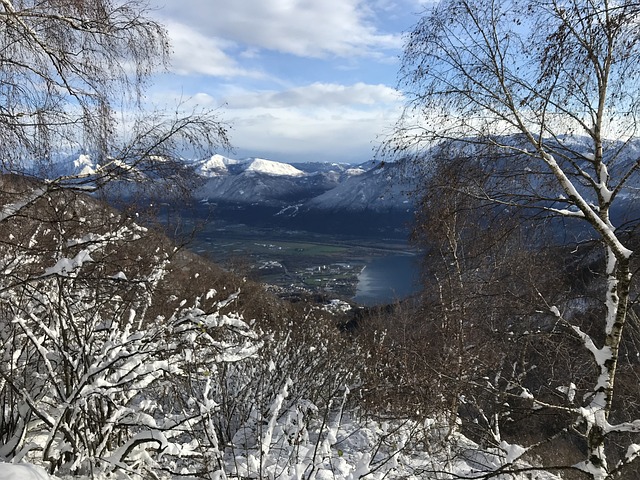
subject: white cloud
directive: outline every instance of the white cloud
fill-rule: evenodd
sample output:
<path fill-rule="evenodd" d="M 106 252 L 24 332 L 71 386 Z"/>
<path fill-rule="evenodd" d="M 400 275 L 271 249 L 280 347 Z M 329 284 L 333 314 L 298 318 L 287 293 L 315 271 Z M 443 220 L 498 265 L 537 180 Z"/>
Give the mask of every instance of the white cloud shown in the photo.
<path fill-rule="evenodd" d="M 399 114 L 402 103 L 402 99 L 397 91 L 383 85 L 368 85 L 360 83 L 349 86 L 315 83 L 310 85 L 280 92 L 264 92 L 260 93 L 238 92 L 227 96 L 228 109 L 226 113 L 233 125 L 231 142 L 241 147 L 243 151 L 263 152 L 283 160 L 364 161 L 370 159 L 379 134 L 387 130 Z"/>
<path fill-rule="evenodd" d="M 290 161 L 335 161 L 354 162 L 365 161 L 371 158 L 378 136 L 388 130 L 400 113 L 402 99 L 397 91 L 384 85 L 369 85 L 361 83 L 347 85 L 315 83 L 306 86 L 280 91 L 253 92 L 232 86 L 221 98 L 215 93 L 200 92 L 194 95 L 182 106 L 187 109 L 196 104 L 205 108 L 215 108 L 222 105 L 221 116 L 231 124 L 231 143 L 242 155 L 269 156 L 275 160 Z M 180 92 L 165 90 L 157 92 L 157 98 L 167 99 L 180 97 Z"/>
<path fill-rule="evenodd" d="M 398 91 L 385 85 L 369 85 L 361 82 L 348 86 L 332 83 L 323 83 L 317 82 L 312 84 L 281 91 L 245 92 L 236 92 L 226 96 L 225 103 L 229 109 L 264 108 L 272 108 L 276 109 L 302 107 L 332 107 L 349 106 L 353 108 L 360 106 L 388 105 L 399 102 L 401 98 Z"/>
<path fill-rule="evenodd" d="M 235 77 L 239 76 L 250 77 L 259 77 L 264 76 L 261 72 L 242 69 L 233 58 L 225 53 L 225 49 L 233 47 L 232 43 L 216 37 L 208 37 L 181 23 L 169 21 L 165 23 L 169 32 L 173 53 L 171 57 L 171 70 L 179 75 L 200 74 L 223 77 Z"/>
<path fill-rule="evenodd" d="M 306 57 L 338 56 L 343 57 L 380 55 L 380 50 L 400 48 L 401 44 L 400 35 L 382 33 L 376 28 L 374 12 L 365 0 L 243 0 L 231 2 L 224 0 L 182 0 L 168 3 L 160 13 L 164 18 L 177 19 L 197 27 L 202 35 L 227 39 L 249 47 L 256 47 Z"/>
<path fill-rule="evenodd" d="M 166 6 L 156 14 L 168 27 L 174 51 L 173 71 L 183 76 L 176 78 L 162 77 L 160 88 L 155 88 L 153 101 L 170 104 L 175 98 L 186 99 L 183 108 L 195 105 L 206 108 L 220 108 L 221 117 L 232 124 L 231 143 L 241 152 L 254 155 L 269 155 L 282 160 L 310 160 L 361 161 L 370 158 L 378 135 L 385 132 L 397 119 L 402 103 L 401 95 L 387 84 L 387 71 L 396 67 L 384 63 L 398 54 L 402 43 L 398 20 L 421 0 L 192 0 L 151 0 L 156 6 L 165 1 Z"/>
<path fill-rule="evenodd" d="M 269 154 L 272 158 L 287 161 L 329 161 L 360 162 L 368 160 L 372 157 L 377 137 L 388 125 L 390 113 L 385 111 L 364 112 L 345 110 L 338 112 L 311 112 L 302 110 L 259 111 L 248 112 L 233 119 L 232 142 L 237 145 L 241 145 L 243 151 Z"/>

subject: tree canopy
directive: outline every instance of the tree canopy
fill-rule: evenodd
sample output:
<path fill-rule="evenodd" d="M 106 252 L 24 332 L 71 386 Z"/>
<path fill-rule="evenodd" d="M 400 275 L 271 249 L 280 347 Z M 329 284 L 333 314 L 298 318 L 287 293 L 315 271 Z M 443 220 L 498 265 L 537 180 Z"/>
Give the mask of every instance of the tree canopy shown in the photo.
<path fill-rule="evenodd" d="M 577 321 L 583 313 L 568 306 L 562 311 L 547 298 L 548 315 L 560 324 L 568 341 L 579 341 L 591 357 L 594 373 L 591 391 L 584 394 L 584 401 L 568 407 L 532 397 L 534 407 L 572 414 L 587 446 L 583 460 L 566 468 L 577 469 L 595 479 L 611 478 L 638 457 L 624 442 L 621 454 L 608 461 L 615 436 L 640 433 L 640 420 L 614 425 L 608 423 L 613 403 L 620 349 L 631 313 L 633 280 L 631 264 L 636 260 L 628 236 L 612 216 L 615 205 L 637 220 L 637 213 L 627 209 L 638 185 L 637 123 L 640 40 L 640 7 L 636 2 L 532 0 L 447 0 L 433 4 L 409 34 L 402 62 L 400 82 L 407 99 L 406 108 L 385 148 L 387 154 L 413 157 L 420 164 L 429 155 L 425 176 L 442 174 L 447 163 L 462 168 L 479 169 L 484 173 L 475 179 L 468 175 L 464 186 L 458 183 L 443 187 L 504 210 L 525 209 L 544 217 L 582 223 L 603 246 L 603 261 L 592 272 L 594 282 L 600 282 L 599 299 L 603 308 L 599 319 L 585 331 Z M 456 248 L 470 238 L 457 237 Z"/>
<path fill-rule="evenodd" d="M 114 1 L 110 0 L 1 0 L 0 9 L 0 142 L 3 146 L 0 156 L 3 171 L 24 171 L 27 166 L 33 171 L 35 166 L 43 167 L 61 155 L 85 153 L 102 167 L 101 176 L 110 178 L 116 172 L 123 173 L 123 164 L 138 170 L 158 167 L 158 157 L 167 160 L 177 157 L 185 146 L 201 153 L 228 144 L 226 128 L 214 112 L 148 111 L 144 95 L 152 75 L 168 65 L 170 49 L 166 28 L 151 17 L 147 2 L 143 0 Z"/>

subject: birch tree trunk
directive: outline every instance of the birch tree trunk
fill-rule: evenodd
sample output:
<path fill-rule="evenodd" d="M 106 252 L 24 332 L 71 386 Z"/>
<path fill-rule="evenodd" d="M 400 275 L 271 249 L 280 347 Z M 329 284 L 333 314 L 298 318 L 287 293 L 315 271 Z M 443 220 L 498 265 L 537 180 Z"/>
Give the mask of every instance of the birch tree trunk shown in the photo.
<path fill-rule="evenodd" d="M 620 425 L 609 424 L 616 387 L 616 374 L 629 311 L 633 279 L 631 264 L 635 257 L 624 236 L 611 221 L 611 208 L 625 208 L 622 198 L 633 196 L 639 180 L 636 129 L 639 99 L 640 5 L 632 2 L 594 2 L 578 0 L 476 0 L 450 0 L 430 6 L 408 37 L 401 69 L 401 85 L 408 103 L 393 135 L 384 143 L 383 154 L 391 156 L 413 156 L 418 163 L 427 151 L 439 151 L 439 161 L 462 156 L 477 159 L 494 175 L 494 182 L 486 188 L 467 193 L 506 208 L 529 209 L 544 217 L 582 223 L 603 246 L 603 268 L 593 276 L 604 279 L 602 302 L 605 312 L 597 326 L 588 333 L 572 322 L 573 312 L 560 312 L 556 305 L 549 305 L 549 311 L 589 351 L 598 374 L 586 402 L 574 408 L 533 400 L 533 406 L 572 412 L 588 443 L 583 462 L 566 467 L 577 469 L 598 480 L 610 478 L 635 461 L 635 442 L 625 445 L 615 464 L 608 462 L 607 452 L 616 433 L 640 433 L 640 419 Z"/>

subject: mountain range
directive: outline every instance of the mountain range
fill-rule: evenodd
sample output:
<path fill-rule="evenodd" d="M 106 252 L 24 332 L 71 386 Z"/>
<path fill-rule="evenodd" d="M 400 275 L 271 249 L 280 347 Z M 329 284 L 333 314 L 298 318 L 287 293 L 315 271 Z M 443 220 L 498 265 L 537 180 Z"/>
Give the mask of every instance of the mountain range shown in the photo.
<path fill-rule="evenodd" d="M 334 234 L 390 236 L 406 238 L 408 225 L 414 214 L 413 204 L 410 196 L 415 184 L 409 181 L 403 163 L 370 161 L 357 165 L 323 162 L 287 163 L 261 158 L 234 159 L 217 154 L 202 160 L 185 160 L 183 164 L 171 167 L 178 177 L 195 178 L 195 187 L 189 192 L 195 202 L 182 203 L 186 200 L 177 193 L 179 189 L 170 176 L 161 181 L 160 193 L 154 193 L 155 202 L 163 203 L 184 218 L 212 220 L 220 225 L 240 225 L 271 229 L 276 228 Z M 74 155 L 58 162 L 51 168 L 54 176 L 92 175 L 99 167 L 86 155 Z M 130 201 L 137 202 L 145 198 L 144 186 L 141 194 L 135 182 L 113 182 L 107 197 L 112 199 L 116 206 Z"/>
<path fill-rule="evenodd" d="M 180 206 L 180 196 L 171 198 L 172 184 L 167 180 L 159 202 L 166 202 L 180 211 L 180 215 L 214 220 L 221 223 L 264 228 L 278 228 L 336 234 L 344 233 L 383 236 L 393 233 L 406 237 L 408 224 L 413 220 L 415 204 L 412 192 L 416 192 L 419 175 L 411 175 L 412 167 L 410 160 L 391 162 L 370 161 L 357 165 L 324 162 L 288 163 L 262 158 L 235 159 L 218 154 L 205 159 L 187 161 L 181 166 L 188 177 L 197 179 L 191 193 L 195 202 Z M 531 175 L 532 164 L 530 159 L 507 156 L 503 159 L 483 158 L 483 153 L 461 151 L 476 159 L 475 166 L 495 178 L 493 189 L 501 187 L 502 179 L 526 176 L 528 188 L 540 191 L 541 198 L 553 198 L 554 192 L 546 192 L 547 172 Z M 640 141 L 619 146 L 614 142 L 608 149 L 608 154 L 617 156 L 610 163 L 609 173 L 614 180 L 630 168 L 636 160 Z M 616 224 L 625 224 L 628 211 L 637 211 L 638 196 L 634 194 L 640 182 L 635 177 L 627 180 L 633 191 L 621 192 L 611 214 Z M 560 162 L 565 162 L 564 156 L 589 168 L 588 149 L 579 138 L 559 144 L 555 148 Z M 94 167 L 88 157 L 82 155 L 62 166 L 65 174 L 91 171 Z M 516 136 L 502 138 L 500 143 L 519 145 L 524 141 Z M 125 196 L 128 188 L 133 188 L 129 182 L 119 193 Z M 578 185 L 585 179 L 572 177 L 572 181 Z M 424 156 L 438 155 L 437 150 Z M 518 190 L 510 192 L 517 197 Z M 448 147 L 456 149 L 456 143 Z M 573 165 L 567 165 L 569 172 Z"/>
<path fill-rule="evenodd" d="M 292 164 L 259 158 L 237 160 L 214 154 L 211 158 L 193 164 L 196 172 L 202 179 L 201 185 L 194 193 L 196 198 L 204 201 L 280 207 L 284 215 L 309 210 L 389 213 L 395 211 L 406 211 L 411 209 L 409 193 L 414 187 L 404 178 L 402 165 L 398 163 L 369 162 L 359 165 L 328 163 L 298 163 Z"/>
<path fill-rule="evenodd" d="M 369 162 L 358 165 L 316 162 L 312 163 L 286 163 L 260 158 L 238 160 L 215 154 L 211 158 L 195 162 L 190 165 L 199 177 L 199 187 L 192 193 L 197 202 L 192 211 L 195 216 L 213 218 L 219 223 L 242 224 L 258 228 L 294 230 L 343 235 L 407 238 L 407 227 L 413 216 L 413 206 L 410 193 L 415 187 L 407 180 L 402 163 Z"/>

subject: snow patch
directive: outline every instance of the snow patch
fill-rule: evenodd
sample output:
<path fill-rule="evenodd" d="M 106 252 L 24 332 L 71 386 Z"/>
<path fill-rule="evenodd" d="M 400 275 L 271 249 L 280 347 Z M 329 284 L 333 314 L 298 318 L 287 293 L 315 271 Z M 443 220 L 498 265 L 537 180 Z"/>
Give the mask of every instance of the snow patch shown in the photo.
<path fill-rule="evenodd" d="M 628 463 L 640 455 L 640 445 L 636 444 L 632 444 L 628 447 L 625 458 Z"/>
<path fill-rule="evenodd" d="M 9 464 L 0 462 L 0 480 L 52 480 L 55 478 L 48 475 L 44 469 L 38 466 L 29 464 Z"/>
<path fill-rule="evenodd" d="M 296 177 L 305 176 L 304 172 L 288 164 L 259 158 L 255 158 L 244 171 L 247 172 L 261 173 L 276 176 L 291 176 Z"/>
<path fill-rule="evenodd" d="M 121 280 L 126 281 L 127 279 L 126 275 L 124 272 L 120 271 L 112 277 L 115 280 Z"/>
<path fill-rule="evenodd" d="M 202 161 L 198 166 L 198 173 L 203 176 L 208 177 L 213 177 L 228 173 L 228 166 L 231 165 L 238 164 L 239 162 L 219 154 L 214 154 L 210 159 Z"/>
<path fill-rule="evenodd" d="M 529 399 L 533 400 L 534 398 L 534 397 L 528 389 L 524 388 L 523 387 L 522 393 L 521 391 L 520 397 L 524 399 Z"/>
<path fill-rule="evenodd" d="M 95 169 L 96 167 L 91 160 L 90 156 L 85 154 L 81 154 L 73 163 L 74 167 L 79 170 L 79 175 L 91 175 L 95 174 Z"/>
<path fill-rule="evenodd" d="M 556 390 L 566 395 L 567 398 L 569 402 L 573 402 L 576 392 L 577 388 L 575 384 L 573 382 L 566 386 L 560 386 L 556 388 Z"/>
<path fill-rule="evenodd" d="M 526 452 L 525 448 L 519 445 L 515 444 L 510 444 L 504 441 L 501 441 L 500 448 L 504 451 L 506 456 L 505 460 L 506 464 L 512 464 L 517 460 Z"/>
<path fill-rule="evenodd" d="M 82 267 L 84 263 L 93 261 L 88 250 L 81 250 L 73 259 L 69 258 L 60 258 L 54 266 L 45 269 L 45 276 L 53 275 L 57 274 L 63 276 L 67 276 L 75 270 Z"/>

